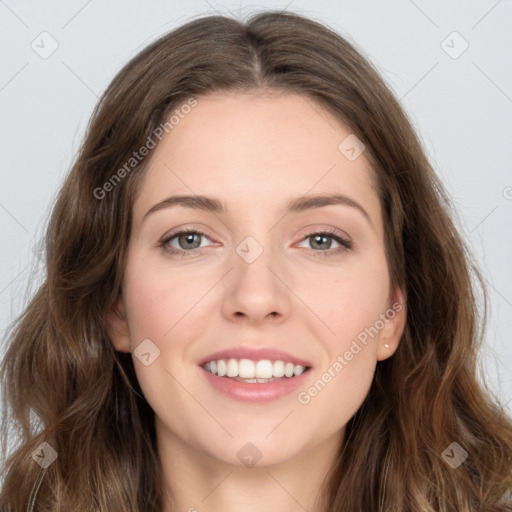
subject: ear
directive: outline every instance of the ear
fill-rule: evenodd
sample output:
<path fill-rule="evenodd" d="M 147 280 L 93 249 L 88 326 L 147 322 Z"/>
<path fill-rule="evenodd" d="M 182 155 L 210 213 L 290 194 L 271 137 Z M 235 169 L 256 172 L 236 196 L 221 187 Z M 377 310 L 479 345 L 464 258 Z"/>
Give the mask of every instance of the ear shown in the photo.
<path fill-rule="evenodd" d="M 393 355 L 397 348 L 404 330 L 405 329 L 407 313 L 406 308 L 406 297 L 404 292 L 401 288 L 397 288 L 393 296 L 388 309 L 385 313 L 383 320 L 384 326 L 379 333 L 377 351 L 377 360 L 384 360 Z"/>
<path fill-rule="evenodd" d="M 110 338 L 116 350 L 122 352 L 130 352 L 130 340 L 124 305 L 121 294 L 112 307 L 107 316 L 108 332 Z"/>

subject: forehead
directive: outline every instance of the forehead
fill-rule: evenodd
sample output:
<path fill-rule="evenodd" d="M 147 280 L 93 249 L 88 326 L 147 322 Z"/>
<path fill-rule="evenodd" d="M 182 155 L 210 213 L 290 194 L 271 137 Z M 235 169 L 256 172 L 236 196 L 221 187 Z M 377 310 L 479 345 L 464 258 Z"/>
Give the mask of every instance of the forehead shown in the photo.
<path fill-rule="evenodd" d="M 347 137 L 354 137 L 350 129 L 342 124 L 316 102 L 302 95 L 277 92 L 253 93 L 218 93 L 197 97 L 197 105 L 173 119 L 178 120 L 151 153 L 148 167 L 140 187 L 134 210 L 136 216 L 142 214 L 156 202 L 171 194 L 202 194 L 218 197 L 225 202 L 226 210 L 237 207 L 246 208 L 253 204 L 263 205 L 268 209 L 280 207 L 291 198 L 315 193 L 342 193 L 365 205 L 371 215 L 379 217 L 379 202 L 374 186 L 374 174 L 363 152 L 357 159 L 349 159 L 344 151 Z"/>

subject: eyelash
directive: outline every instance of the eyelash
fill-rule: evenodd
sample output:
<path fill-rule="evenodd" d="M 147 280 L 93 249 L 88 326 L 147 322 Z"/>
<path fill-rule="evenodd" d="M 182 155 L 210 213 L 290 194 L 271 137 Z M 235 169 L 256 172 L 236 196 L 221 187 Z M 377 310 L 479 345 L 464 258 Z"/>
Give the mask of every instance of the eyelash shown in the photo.
<path fill-rule="evenodd" d="M 303 241 L 316 235 L 322 235 L 333 239 L 341 245 L 333 250 L 324 250 L 312 249 L 316 254 L 323 257 L 327 257 L 339 254 L 341 252 L 351 250 L 353 246 L 352 242 L 342 237 L 332 230 L 326 229 L 327 230 L 315 231 L 310 233 L 301 239 Z M 204 237 L 209 238 L 205 233 L 191 228 L 187 228 L 165 236 L 157 245 L 170 255 L 181 255 L 186 258 L 185 254 L 196 253 L 200 248 L 189 250 L 170 248 L 167 245 L 170 241 L 182 235 L 191 234 L 196 234 Z"/>

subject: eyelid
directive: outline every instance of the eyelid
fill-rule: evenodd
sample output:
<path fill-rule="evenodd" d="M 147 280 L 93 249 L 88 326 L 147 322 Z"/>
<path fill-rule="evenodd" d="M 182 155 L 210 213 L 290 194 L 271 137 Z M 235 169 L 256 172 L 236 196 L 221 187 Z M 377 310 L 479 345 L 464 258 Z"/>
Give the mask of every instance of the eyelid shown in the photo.
<path fill-rule="evenodd" d="M 167 232 L 160 238 L 159 243 L 167 240 L 176 236 L 177 235 L 187 233 L 196 233 L 205 237 L 211 240 L 213 238 L 207 232 L 207 228 L 197 227 L 194 225 L 182 225 Z"/>

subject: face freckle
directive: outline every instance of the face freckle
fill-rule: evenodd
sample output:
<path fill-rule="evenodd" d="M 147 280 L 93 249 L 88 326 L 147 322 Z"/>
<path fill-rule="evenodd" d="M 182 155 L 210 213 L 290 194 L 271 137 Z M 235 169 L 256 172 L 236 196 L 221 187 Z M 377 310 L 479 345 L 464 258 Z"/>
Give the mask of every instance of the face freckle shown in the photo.
<path fill-rule="evenodd" d="M 353 134 L 320 107 L 298 95 L 217 94 L 198 98 L 198 104 L 155 148 L 133 207 L 133 226 L 128 251 L 121 308 L 127 318 L 125 334 L 111 337 L 118 350 L 133 351 L 136 373 L 146 398 L 153 408 L 162 445 L 169 453 L 185 444 L 217 459 L 236 465 L 239 446 L 250 439 L 266 457 L 266 463 L 277 463 L 322 446 L 329 454 L 349 419 L 354 415 L 368 393 L 377 361 L 392 355 L 402 332 L 402 315 L 391 304 L 402 296 L 391 289 L 384 247 L 384 228 L 370 167 L 363 151 L 357 158 L 347 158 L 341 143 Z M 199 363 L 213 352 L 241 347 L 277 349 L 310 364 L 298 388 L 276 399 L 246 404 L 222 393 L 212 385 Z M 142 364 L 135 352 L 143 340 L 150 340 L 156 357 L 150 365 Z M 293 411 L 293 428 L 286 424 L 268 435 L 285 418 L 285 411 Z M 337 197 L 336 203 L 319 205 L 322 197 Z M 318 195 L 315 205 L 304 200 Z M 174 236 L 186 229 L 189 235 Z M 383 351 L 384 342 L 393 348 Z M 229 439 L 220 424 L 231 433 Z"/>

